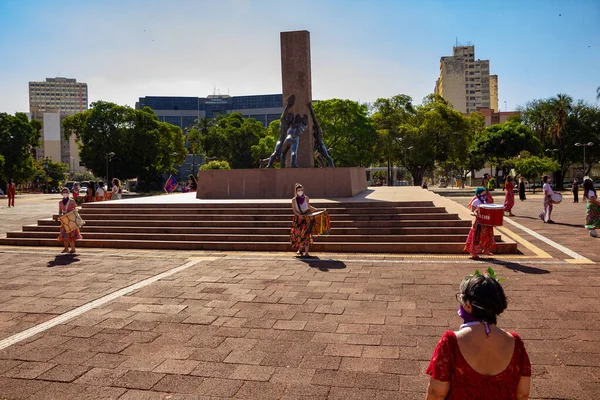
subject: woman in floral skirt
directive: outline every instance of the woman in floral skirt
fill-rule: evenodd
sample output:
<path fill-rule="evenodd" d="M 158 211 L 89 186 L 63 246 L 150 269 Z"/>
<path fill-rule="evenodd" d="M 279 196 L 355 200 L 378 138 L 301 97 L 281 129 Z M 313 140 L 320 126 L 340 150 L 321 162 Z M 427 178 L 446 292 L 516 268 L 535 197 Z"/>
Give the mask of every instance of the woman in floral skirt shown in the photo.
<path fill-rule="evenodd" d="M 61 253 L 76 253 L 75 241 L 82 239 L 79 229 L 76 229 L 72 231 L 67 233 L 64 227 L 61 225 L 58 241 L 64 243 L 64 249 Z M 75 201 L 70 197 L 70 193 L 69 189 L 65 187 L 66 188 L 62 188 L 61 192 L 63 199 L 59 203 L 59 215 L 63 215 L 76 209 L 77 206 Z"/>
<path fill-rule="evenodd" d="M 313 240 L 311 232 L 311 219 L 306 215 L 310 213 L 318 210 L 310 205 L 308 196 L 304 196 L 304 190 L 302 184 L 296 183 L 294 187 L 294 192 L 295 196 L 292 200 L 292 209 L 294 214 L 290 236 L 290 243 L 297 251 L 297 255 L 302 255 L 309 258 L 309 247 Z"/>
<path fill-rule="evenodd" d="M 485 188 L 480 187 L 475 190 L 475 196 L 468 205 L 473 215 L 476 217 L 471 228 L 465 245 L 464 250 L 470 253 L 472 259 L 478 259 L 481 252 L 487 255 L 493 255 L 490 250 L 496 246 L 493 227 L 491 226 L 482 225 L 479 218 L 480 206 L 483 204 L 490 204 L 488 200 Z"/>

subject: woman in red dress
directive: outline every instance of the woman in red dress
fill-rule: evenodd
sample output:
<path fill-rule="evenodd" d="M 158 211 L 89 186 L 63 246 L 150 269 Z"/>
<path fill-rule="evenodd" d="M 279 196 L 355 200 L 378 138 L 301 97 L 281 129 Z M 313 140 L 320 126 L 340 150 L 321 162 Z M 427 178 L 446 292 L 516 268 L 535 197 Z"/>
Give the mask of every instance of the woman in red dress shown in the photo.
<path fill-rule="evenodd" d="M 478 259 L 481 252 L 487 255 L 493 255 L 491 249 L 495 248 L 496 244 L 494 236 L 494 230 L 492 226 L 483 225 L 479 219 L 480 207 L 483 204 L 489 204 L 489 199 L 487 198 L 486 191 L 483 187 L 480 187 L 475 190 L 475 196 L 470 202 L 467 207 L 471 210 L 471 214 L 476 217 L 470 230 L 465 245 L 464 250 L 470 253 L 472 259 Z"/>
<path fill-rule="evenodd" d="M 529 398 L 531 370 L 531 364 L 523 342 L 517 333 L 505 331 L 497 327 L 497 316 L 507 308 L 507 301 L 503 290 L 492 269 L 488 267 L 488 273 L 483 275 L 478 272 L 462 281 L 457 298 L 460 304 L 458 313 L 465 323 L 456 331 L 446 331 L 438 343 L 426 372 L 430 376 L 426 400 L 525 400 Z"/>
<path fill-rule="evenodd" d="M 511 176 L 507 176 L 504 189 L 506 191 L 505 198 L 504 207 L 504 211 L 509 213 L 509 216 L 515 216 L 512 212 L 512 207 L 513 209 L 515 201 L 514 194 L 514 186 L 512 182 L 512 178 Z"/>

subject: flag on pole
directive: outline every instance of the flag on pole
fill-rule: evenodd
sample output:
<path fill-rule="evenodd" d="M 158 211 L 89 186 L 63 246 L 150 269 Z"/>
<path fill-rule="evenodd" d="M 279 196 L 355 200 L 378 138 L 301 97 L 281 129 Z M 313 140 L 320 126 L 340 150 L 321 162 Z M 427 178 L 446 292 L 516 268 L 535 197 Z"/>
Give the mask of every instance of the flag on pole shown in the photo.
<path fill-rule="evenodd" d="M 177 188 L 178 184 L 176 178 L 171 175 L 167 181 L 164 187 L 164 189 L 167 193 L 171 193 Z"/>

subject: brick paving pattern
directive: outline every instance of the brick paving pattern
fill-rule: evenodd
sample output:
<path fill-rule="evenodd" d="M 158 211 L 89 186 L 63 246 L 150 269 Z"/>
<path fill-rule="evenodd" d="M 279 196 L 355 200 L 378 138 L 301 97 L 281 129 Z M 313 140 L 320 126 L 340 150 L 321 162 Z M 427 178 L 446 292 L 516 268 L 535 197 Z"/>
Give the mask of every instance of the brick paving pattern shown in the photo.
<path fill-rule="evenodd" d="M 423 399 L 428 377 L 423 373 L 441 333 L 459 326 L 454 295 L 462 278 L 489 263 L 439 261 L 334 261 L 236 257 L 235 253 L 210 261 L 205 261 L 29 339 L 0 351 L 0 399 L 301 399 Z M 501 327 L 516 331 L 523 337 L 533 364 L 532 399 L 600 399 L 600 271 L 597 265 L 572 265 L 555 259 L 548 263 L 490 263 L 503 278 L 510 304 L 499 323 Z M 16 287 L 9 295 L 3 294 L 11 279 L 1 281 L 4 308 L 7 304 L 40 306 L 62 300 L 61 295 L 45 296 L 64 286 L 63 294 L 78 293 L 77 300 L 85 301 L 175 265 L 183 264 L 182 259 L 160 260 L 143 257 L 122 257 L 103 262 L 95 255 L 83 255 L 77 266 L 44 267 L 53 257 L 41 253 L 35 263 L 21 257 L 48 288 L 35 283 L 32 290 L 19 297 L 17 288 L 26 292 L 26 287 Z M 15 319 L 22 324 L 30 309 L 0 312 L 3 325 Z"/>

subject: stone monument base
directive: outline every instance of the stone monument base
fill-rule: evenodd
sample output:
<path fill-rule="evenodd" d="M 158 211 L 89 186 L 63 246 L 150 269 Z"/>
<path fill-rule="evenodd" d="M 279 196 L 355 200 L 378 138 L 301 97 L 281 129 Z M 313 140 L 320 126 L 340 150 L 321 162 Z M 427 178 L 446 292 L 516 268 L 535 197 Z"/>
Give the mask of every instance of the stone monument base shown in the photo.
<path fill-rule="evenodd" d="M 248 169 L 199 171 L 197 197 L 199 199 L 291 199 L 294 195 L 294 183 L 300 183 L 304 186 L 306 194 L 312 198 L 343 198 L 352 197 L 363 191 L 367 190 L 366 172 L 364 168 L 320 168 Z"/>

